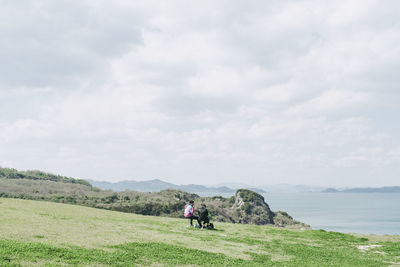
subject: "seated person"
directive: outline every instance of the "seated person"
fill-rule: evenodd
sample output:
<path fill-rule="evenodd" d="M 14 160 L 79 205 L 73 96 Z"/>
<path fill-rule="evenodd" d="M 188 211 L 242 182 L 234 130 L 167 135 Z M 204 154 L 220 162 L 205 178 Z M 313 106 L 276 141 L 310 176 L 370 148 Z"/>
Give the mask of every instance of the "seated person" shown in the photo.
<path fill-rule="evenodd" d="M 192 199 L 185 207 L 184 213 L 184 217 L 190 219 L 190 226 L 193 227 L 193 219 L 196 219 L 198 223 L 200 228 L 202 227 L 201 223 L 199 219 L 199 217 L 194 215 L 195 210 L 194 207 L 194 202 Z"/>
<path fill-rule="evenodd" d="M 203 226 L 205 228 L 209 228 L 210 224 L 208 214 L 209 216 L 208 211 L 205 204 L 203 202 L 199 211 L 199 220 L 204 223 Z"/>

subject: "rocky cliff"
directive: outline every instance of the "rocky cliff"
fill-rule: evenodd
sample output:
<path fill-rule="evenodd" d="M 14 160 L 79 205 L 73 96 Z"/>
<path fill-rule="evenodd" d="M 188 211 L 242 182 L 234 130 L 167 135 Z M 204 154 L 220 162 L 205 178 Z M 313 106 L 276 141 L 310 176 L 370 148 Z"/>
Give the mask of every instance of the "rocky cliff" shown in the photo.
<path fill-rule="evenodd" d="M 273 213 L 270 209 L 268 205 L 265 201 L 263 196 L 255 192 L 249 190 L 243 189 L 238 189 L 235 195 L 235 201 L 232 207 L 236 212 L 238 219 L 238 223 L 263 224 L 274 224 Z"/>
<path fill-rule="evenodd" d="M 303 228 L 305 229 L 310 228 L 309 225 L 296 221 L 287 213 L 281 211 L 273 212 L 265 201 L 263 196 L 250 190 L 244 189 L 240 189 L 236 191 L 235 195 L 228 199 L 220 197 L 199 198 L 198 200 L 206 203 L 209 208 L 210 212 L 216 221 L 222 221 L 235 223 L 254 224 L 261 225 L 270 224 L 282 227 Z"/>

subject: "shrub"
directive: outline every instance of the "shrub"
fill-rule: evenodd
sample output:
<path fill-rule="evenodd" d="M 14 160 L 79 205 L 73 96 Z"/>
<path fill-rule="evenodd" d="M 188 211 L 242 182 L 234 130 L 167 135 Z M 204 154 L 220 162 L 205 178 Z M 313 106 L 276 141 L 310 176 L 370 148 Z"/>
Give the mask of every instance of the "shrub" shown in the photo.
<path fill-rule="evenodd" d="M 264 197 L 261 195 L 253 191 L 245 189 L 239 189 L 237 192 L 243 200 L 243 201 L 248 202 L 258 202 L 263 201 L 264 203 Z"/>

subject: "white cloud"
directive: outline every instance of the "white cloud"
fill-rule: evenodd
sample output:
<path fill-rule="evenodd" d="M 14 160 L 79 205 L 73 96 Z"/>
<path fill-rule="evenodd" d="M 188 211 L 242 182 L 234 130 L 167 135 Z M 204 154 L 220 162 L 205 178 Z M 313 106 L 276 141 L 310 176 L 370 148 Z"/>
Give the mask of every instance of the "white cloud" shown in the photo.
<path fill-rule="evenodd" d="M 110 3 L 106 1 L 87 1 L 80 3 L 41 1 L 27 1 L 22 5 L 16 3 L 5 5 L 2 11 L 0 58 L 4 64 L 0 68 L 0 164 L 13 163 L 17 167 L 49 170 L 69 175 L 102 179 L 134 179 L 167 178 L 174 182 L 188 183 L 200 179 L 205 183 L 252 179 L 256 183 L 282 182 L 297 183 L 372 183 L 373 179 L 363 180 L 363 176 L 380 171 L 381 184 L 393 182 L 399 160 L 395 147 L 399 147 L 398 131 L 392 127 L 398 110 L 399 29 L 396 23 L 400 6 L 395 0 L 383 5 L 378 1 L 328 2 L 254 1 L 247 3 L 205 1 L 196 4 L 183 1 L 141 3 L 121 1 Z"/>
<path fill-rule="evenodd" d="M 361 107 L 368 104 L 369 101 L 373 98 L 371 93 L 367 92 L 357 92 L 337 90 L 327 90 L 320 95 L 304 103 L 294 106 L 289 109 L 289 114 L 293 114 L 304 113 L 313 114 L 332 111 L 340 111 L 342 112 L 346 109 L 353 109 Z"/>
<path fill-rule="evenodd" d="M 3 141 L 4 142 L 13 141 L 17 141 L 23 139 L 29 139 L 34 142 L 34 139 L 42 139 L 46 138 L 51 137 L 54 132 L 54 126 L 50 124 L 35 120 L 31 119 L 23 119 L 15 121 L 11 124 L 4 124 L 0 128 L 0 135 Z"/>

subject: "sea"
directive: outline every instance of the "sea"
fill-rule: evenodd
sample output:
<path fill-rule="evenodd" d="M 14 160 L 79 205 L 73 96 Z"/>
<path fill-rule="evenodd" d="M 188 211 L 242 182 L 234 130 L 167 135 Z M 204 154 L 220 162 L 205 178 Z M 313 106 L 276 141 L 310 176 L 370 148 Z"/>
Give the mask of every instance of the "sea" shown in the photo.
<path fill-rule="evenodd" d="M 346 233 L 376 234 L 383 235 L 400 235 L 400 194 L 388 193 L 337 193 L 303 192 L 290 193 L 274 192 L 264 194 L 265 200 L 273 211 L 279 210 L 288 212 L 294 219 L 310 225 L 314 229 L 321 229 Z"/>

